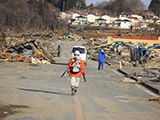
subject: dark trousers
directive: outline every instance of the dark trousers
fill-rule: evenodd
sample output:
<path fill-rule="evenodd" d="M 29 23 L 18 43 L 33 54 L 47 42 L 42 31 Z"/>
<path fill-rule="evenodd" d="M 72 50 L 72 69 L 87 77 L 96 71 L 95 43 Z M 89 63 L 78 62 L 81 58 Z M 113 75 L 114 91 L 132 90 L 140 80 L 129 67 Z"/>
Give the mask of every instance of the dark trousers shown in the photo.
<path fill-rule="evenodd" d="M 60 53 L 59 51 L 57 57 L 60 57 Z"/>

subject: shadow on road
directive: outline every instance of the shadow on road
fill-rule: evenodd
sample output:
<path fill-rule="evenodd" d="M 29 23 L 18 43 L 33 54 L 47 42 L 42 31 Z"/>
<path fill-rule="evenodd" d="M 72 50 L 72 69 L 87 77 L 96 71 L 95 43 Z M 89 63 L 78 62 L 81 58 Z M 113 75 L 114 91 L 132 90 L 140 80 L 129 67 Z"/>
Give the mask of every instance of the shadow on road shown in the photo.
<path fill-rule="evenodd" d="M 54 63 L 52 64 L 63 65 L 68 65 L 68 63 Z"/>
<path fill-rule="evenodd" d="M 21 88 L 17 88 L 17 89 L 25 91 L 36 92 L 48 93 L 53 94 L 61 95 L 72 96 L 70 94 L 62 93 L 54 92 L 41 90 L 28 89 Z"/>

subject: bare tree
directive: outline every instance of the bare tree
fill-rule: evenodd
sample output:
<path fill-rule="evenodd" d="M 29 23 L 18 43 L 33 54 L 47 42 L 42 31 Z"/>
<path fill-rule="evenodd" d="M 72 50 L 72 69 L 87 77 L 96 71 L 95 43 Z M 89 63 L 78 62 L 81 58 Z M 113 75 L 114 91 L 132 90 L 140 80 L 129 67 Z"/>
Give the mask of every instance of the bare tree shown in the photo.
<path fill-rule="evenodd" d="M 41 26 L 43 25 L 42 20 L 42 18 L 35 12 L 31 15 L 33 15 L 31 20 L 30 23 L 30 28 L 31 28 L 37 31 L 42 28 Z"/>
<path fill-rule="evenodd" d="M 103 9 L 109 5 L 109 2 L 105 1 L 101 2 L 96 2 L 95 7 L 99 9 Z"/>
<path fill-rule="evenodd" d="M 0 9 L 0 28 L 2 31 L 5 25 L 6 19 L 7 8 L 6 8 L 3 6 L 1 6 Z"/>
<path fill-rule="evenodd" d="M 34 12 L 27 9 L 20 9 L 17 13 L 17 15 L 16 20 L 17 18 L 16 22 L 17 20 L 17 25 L 18 29 L 25 31 L 26 30 L 30 28 L 30 23 L 32 19 L 33 16 L 34 18 Z"/>
<path fill-rule="evenodd" d="M 107 11 L 107 12 L 112 14 L 114 15 L 118 15 L 123 12 L 135 13 L 138 14 L 141 9 L 142 11 L 145 7 L 141 0 L 109 0 L 111 1 L 106 2 L 108 1 L 98 2 L 96 4 L 96 8 L 103 9 Z"/>
<path fill-rule="evenodd" d="M 58 16 L 57 11 L 60 9 L 55 9 L 55 7 L 51 3 L 49 4 L 48 2 L 44 2 L 41 0 L 38 3 L 36 0 L 32 0 L 29 2 L 27 2 L 23 3 L 23 0 L 8 0 L 4 1 L 0 1 L 1 5 L 0 6 L 0 30 L 4 29 L 7 30 L 8 28 L 12 28 L 12 30 L 20 31 L 24 31 L 32 29 L 33 30 L 51 30 L 59 28 L 63 23 L 63 27 L 65 23 L 58 19 Z M 56 1 L 60 1 L 62 0 L 58 0 Z"/>
<path fill-rule="evenodd" d="M 128 4 L 130 8 L 132 13 L 136 13 L 140 11 L 140 10 L 144 10 L 145 8 L 145 7 L 144 3 L 140 0 L 128 0 Z"/>

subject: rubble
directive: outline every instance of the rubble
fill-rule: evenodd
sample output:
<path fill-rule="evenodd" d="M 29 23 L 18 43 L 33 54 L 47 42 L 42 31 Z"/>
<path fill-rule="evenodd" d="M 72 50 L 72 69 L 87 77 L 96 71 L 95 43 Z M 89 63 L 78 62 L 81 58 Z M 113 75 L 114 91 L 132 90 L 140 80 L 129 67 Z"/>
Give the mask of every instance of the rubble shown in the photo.
<path fill-rule="evenodd" d="M 45 41 L 39 40 L 40 39 L 32 40 L 28 40 L 18 39 L 12 38 L 11 40 L 7 39 L 6 38 L 5 44 L 2 45 L 0 53 L 0 62 L 24 62 L 38 64 L 48 64 L 55 63 L 54 56 L 45 48 L 47 47 L 49 48 Z"/>
<path fill-rule="evenodd" d="M 82 37 L 72 33 L 69 33 L 62 36 L 59 36 L 59 40 L 63 40 L 74 41 L 82 40 Z"/>
<path fill-rule="evenodd" d="M 107 58 L 106 61 L 114 58 L 115 59 L 120 59 L 120 57 L 122 57 L 121 59 L 129 58 L 129 53 L 128 49 L 129 47 L 125 44 L 120 42 L 120 43 L 117 42 L 113 44 L 101 43 L 100 45 L 98 44 L 91 44 L 92 42 L 89 41 L 87 44 L 87 48 L 90 44 L 91 45 L 91 48 L 88 48 L 88 54 L 91 56 L 88 58 L 95 60 L 97 56 L 101 49 L 103 49 L 105 53 Z M 120 51 L 121 51 L 121 56 L 117 56 Z M 123 46 L 123 50 L 121 50 L 122 48 Z"/>
<path fill-rule="evenodd" d="M 151 68 L 157 69 L 157 71 L 155 74 L 152 72 L 138 73 L 138 72 L 136 73 L 134 72 L 130 74 L 130 76 L 134 76 L 135 75 L 139 77 L 142 76 L 148 77 L 152 79 L 155 79 L 160 80 L 159 74 L 160 70 L 159 68 L 160 66 L 159 54 L 155 51 L 149 48 L 148 44 L 145 43 L 140 45 L 139 48 L 142 48 L 140 52 L 143 52 L 143 54 L 149 53 L 148 58 L 147 56 L 145 60 L 142 64 L 141 62 L 143 55 L 139 55 L 138 53 L 134 53 L 133 52 L 134 56 L 130 55 L 132 54 L 130 48 L 130 46 L 135 45 L 131 42 L 116 41 L 112 44 L 107 44 L 107 42 L 103 42 L 95 39 L 90 39 L 85 46 L 86 46 L 88 53 L 88 59 L 95 60 L 101 49 L 103 49 L 106 55 L 106 63 L 111 67 L 115 69 L 119 69 L 121 64 L 122 67 L 129 67 L 127 68 L 134 67 L 138 67 L 144 69 L 143 71 L 147 70 Z M 137 45 L 136 48 L 138 48 Z M 145 52 L 143 51 L 144 49 L 145 51 Z M 131 58 L 133 57 L 134 59 Z"/>
<path fill-rule="evenodd" d="M 115 41 L 114 43 L 110 44 L 107 43 L 107 39 L 101 38 L 92 38 L 84 39 L 80 36 L 73 33 L 66 33 L 68 34 L 61 33 L 61 35 L 56 39 L 59 40 L 70 41 L 74 41 L 85 40 L 86 42 L 85 47 L 87 48 L 88 58 L 88 59 L 95 60 L 101 49 L 103 49 L 106 55 L 106 61 L 105 61 L 110 67 L 115 68 L 115 69 L 120 67 L 120 63 L 123 67 L 132 67 L 151 68 L 157 68 L 158 71 L 158 69 L 160 64 L 159 55 L 155 50 L 146 43 L 142 43 L 137 45 L 137 46 L 132 43 L 133 42 Z M 49 39 L 37 37 L 31 38 L 25 39 L 25 37 L 6 37 L 6 39 L 4 34 L 1 40 L 0 61 L 1 62 L 26 62 L 36 64 L 51 64 L 56 62 L 53 58 L 57 56 L 57 50 L 54 45 L 53 39 Z M 142 55 L 136 52 L 138 47 L 141 48 L 141 53 L 144 53 L 143 54 L 147 51 L 150 53 L 145 61 L 144 60 L 142 64 Z M 148 72 L 148 76 L 156 78 L 158 76 L 152 75 L 151 76 Z M 112 62 L 115 60 L 117 62 Z M 140 74 L 135 74 L 140 76 Z M 134 75 L 134 73 L 131 74 Z"/>
<path fill-rule="evenodd" d="M 75 41 L 82 40 L 82 37 L 72 33 L 67 33 L 69 34 L 64 34 L 58 37 L 49 34 L 45 35 L 38 34 L 34 35 L 32 34 L 28 35 L 22 34 L 22 35 L 6 37 L 5 34 L 3 34 L 1 39 L 0 40 L 0 62 L 26 62 L 36 64 L 52 64 L 56 62 L 54 59 L 54 57 L 56 57 L 58 52 L 54 45 L 54 42 L 52 42 L 58 40 Z M 49 38 L 48 38 L 44 36 L 49 36 Z"/>

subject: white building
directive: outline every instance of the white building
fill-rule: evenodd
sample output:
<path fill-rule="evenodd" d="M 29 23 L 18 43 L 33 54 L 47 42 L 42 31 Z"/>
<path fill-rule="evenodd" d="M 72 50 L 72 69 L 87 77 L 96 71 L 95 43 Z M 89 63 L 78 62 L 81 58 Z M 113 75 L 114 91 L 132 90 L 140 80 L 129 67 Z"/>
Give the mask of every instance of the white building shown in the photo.
<path fill-rule="evenodd" d="M 126 19 L 124 21 L 123 19 L 120 23 L 120 28 L 125 29 L 130 29 L 131 25 L 131 21 Z"/>
<path fill-rule="evenodd" d="M 102 14 L 101 18 L 108 20 L 105 22 L 108 24 L 114 23 L 115 20 L 119 18 L 120 17 L 110 15 L 108 14 Z"/>
<path fill-rule="evenodd" d="M 120 19 L 122 17 L 131 17 L 131 14 L 130 13 L 123 12 L 119 15 Z"/>
<path fill-rule="evenodd" d="M 59 15 L 61 18 L 62 19 L 72 18 L 71 17 L 71 13 L 67 12 L 60 12 Z"/>
<path fill-rule="evenodd" d="M 131 15 L 131 17 L 136 18 L 139 20 L 144 20 L 142 16 L 138 15 Z"/>
<path fill-rule="evenodd" d="M 131 21 L 127 19 L 121 20 L 123 19 L 117 19 L 117 21 L 116 19 L 114 23 L 112 23 L 112 25 L 116 25 L 114 26 L 121 29 L 130 29 L 131 25 Z"/>
<path fill-rule="evenodd" d="M 87 17 L 81 16 L 77 16 L 74 22 L 72 22 L 72 25 L 87 25 L 88 24 Z"/>
<path fill-rule="evenodd" d="M 110 22 L 110 18 L 111 18 L 109 15 L 105 14 L 100 17 L 104 19 L 105 19 L 107 24 L 111 23 Z"/>
<path fill-rule="evenodd" d="M 160 20 L 158 20 L 157 19 L 156 24 L 160 25 Z"/>
<path fill-rule="evenodd" d="M 106 22 L 107 20 L 102 18 L 98 18 L 97 20 L 96 18 L 96 22 L 100 24 L 102 26 L 106 26 Z"/>
<path fill-rule="evenodd" d="M 77 16 L 79 16 L 81 15 L 77 13 L 73 13 L 72 16 L 73 19 L 76 19 Z"/>
<path fill-rule="evenodd" d="M 87 17 L 87 21 L 91 22 L 89 23 L 94 23 L 96 19 L 97 19 L 101 16 L 94 14 L 88 14 Z"/>

